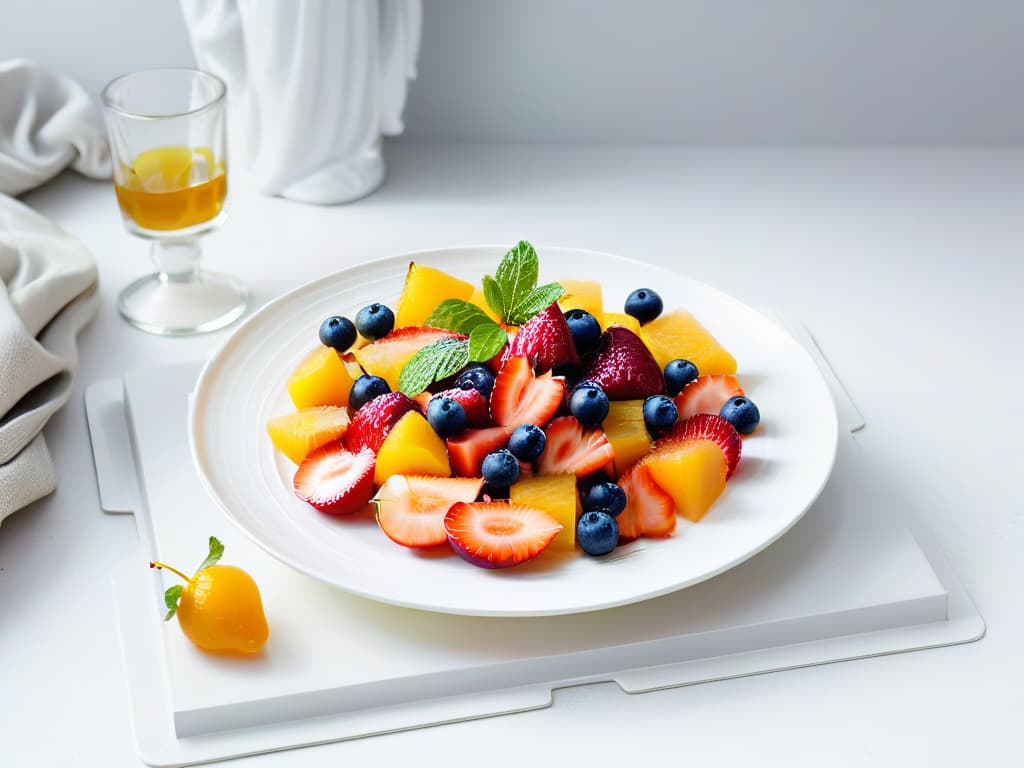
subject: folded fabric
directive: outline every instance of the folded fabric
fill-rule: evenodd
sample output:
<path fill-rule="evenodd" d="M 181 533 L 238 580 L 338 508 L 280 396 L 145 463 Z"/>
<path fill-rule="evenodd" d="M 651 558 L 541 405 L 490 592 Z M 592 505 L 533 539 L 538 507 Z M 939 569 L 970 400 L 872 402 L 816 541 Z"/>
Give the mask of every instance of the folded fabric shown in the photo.
<path fill-rule="evenodd" d="M 38 186 L 53 177 L 70 164 L 77 171 L 94 178 L 107 178 L 110 174 L 110 156 L 102 120 L 84 90 L 76 82 L 24 60 L 0 61 L 0 193 L 16 195 Z"/>

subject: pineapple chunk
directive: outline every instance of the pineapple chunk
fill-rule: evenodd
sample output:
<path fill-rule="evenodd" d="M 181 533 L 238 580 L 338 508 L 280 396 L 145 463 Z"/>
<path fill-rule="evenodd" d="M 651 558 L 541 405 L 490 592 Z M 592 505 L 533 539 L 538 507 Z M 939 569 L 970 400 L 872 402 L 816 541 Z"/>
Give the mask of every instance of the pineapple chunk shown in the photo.
<path fill-rule="evenodd" d="M 335 350 L 321 345 L 312 351 L 300 364 L 288 379 L 287 388 L 293 403 L 298 410 L 315 406 L 347 406 L 350 392 L 354 379 L 348 367 Z"/>
<path fill-rule="evenodd" d="M 684 310 L 678 310 L 661 316 L 643 326 L 639 334 L 662 369 L 671 360 L 679 358 L 688 360 L 695 364 L 700 375 L 723 374 L 735 374 L 737 370 L 736 360 L 691 313 Z"/>
<path fill-rule="evenodd" d="M 398 303 L 394 328 L 400 328 L 422 325 L 437 306 L 443 301 L 451 298 L 468 300 L 475 290 L 471 284 L 432 267 L 410 262 L 403 291 Z"/>
<path fill-rule="evenodd" d="M 714 441 L 703 439 L 689 439 L 664 443 L 645 459 L 643 464 L 656 484 L 672 498 L 678 513 L 692 522 L 698 522 L 724 490 L 726 486 L 727 462 L 723 452 Z"/>
<path fill-rule="evenodd" d="M 562 525 L 562 529 L 552 541 L 551 547 L 573 548 L 575 544 L 576 523 L 579 511 L 579 501 L 577 492 L 575 474 L 563 474 L 522 478 L 510 487 L 510 499 L 512 504 L 521 505 L 538 509 L 552 516 Z"/>
<path fill-rule="evenodd" d="M 303 409 L 272 420 L 267 423 L 267 430 L 274 446 L 296 464 L 300 464 L 310 452 L 328 443 L 341 438 L 347 430 L 349 423 L 348 409 L 331 406 L 322 406 Z"/>
<path fill-rule="evenodd" d="M 601 426 L 614 450 L 614 461 L 616 473 L 620 476 L 630 467 L 651 451 L 652 443 L 646 427 L 643 415 L 643 400 L 610 401 L 608 414 Z"/>
<path fill-rule="evenodd" d="M 639 336 L 641 332 L 641 327 L 639 321 L 634 317 L 625 313 L 609 312 L 603 312 L 603 319 L 601 323 L 603 330 L 613 325 L 619 325 L 627 328 Z"/>
<path fill-rule="evenodd" d="M 415 411 L 409 411 L 396 423 L 383 442 L 377 456 L 373 481 L 379 486 L 395 474 L 447 477 L 452 475 L 445 443 L 430 426 L 425 417 Z"/>
<path fill-rule="evenodd" d="M 596 281 L 562 279 L 558 281 L 566 291 L 559 300 L 560 309 L 564 312 L 578 308 L 590 313 L 600 322 L 603 315 L 603 293 L 601 283 Z"/>

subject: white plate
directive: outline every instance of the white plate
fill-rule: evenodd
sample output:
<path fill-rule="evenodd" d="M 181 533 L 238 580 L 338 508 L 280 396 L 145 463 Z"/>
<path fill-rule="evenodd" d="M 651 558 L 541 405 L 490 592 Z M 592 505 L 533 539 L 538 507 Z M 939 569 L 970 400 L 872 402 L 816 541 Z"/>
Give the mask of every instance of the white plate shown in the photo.
<path fill-rule="evenodd" d="M 651 265 L 606 254 L 567 248 L 539 248 L 542 281 L 594 275 L 603 281 L 606 307 L 619 307 L 632 288 L 656 287 L 668 308 L 684 307 L 692 311 L 737 358 L 741 383 L 762 412 L 762 423 L 757 435 L 744 441 L 742 460 L 726 491 L 699 525 L 680 519 L 676 533 L 669 539 L 641 539 L 599 559 L 573 553 L 559 558 L 548 552 L 528 564 L 496 571 L 476 568 L 452 553 L 425 555 L 390 542 L 368 516 L 353 520 L 322 515 L 292 496 L 293 465 L 275 452 L 265 432 L 266 421 L 293 409 L 285 388 L 287 376 L 316 343 L 317 328 L 325 316 L 339 313 L 353 317 L 358 309 L 371 301 L 397 302 L 409 260 L 435 266 L 475 283 L 494 270 L 505 248 L 480 245 L 407 254 L 347 269 L 301 287 L 273 301 L 248 318 L 204 367 L 194 391 L 188 423 L 193 460 L 208 492 L 229 518 L 271 555 L 302 572 L 353 593 L 392 604 L 447 613 L 488 616 L 540 616 L 590 611 L 641 601 L 698 583 L 741 563 L 779 538 L 803 515 L 821 491 L 833 467 L 837 442 L 837 416 L 827 385 L 808 353 L 784 330 L 754 310 L 709 286 Z"/>

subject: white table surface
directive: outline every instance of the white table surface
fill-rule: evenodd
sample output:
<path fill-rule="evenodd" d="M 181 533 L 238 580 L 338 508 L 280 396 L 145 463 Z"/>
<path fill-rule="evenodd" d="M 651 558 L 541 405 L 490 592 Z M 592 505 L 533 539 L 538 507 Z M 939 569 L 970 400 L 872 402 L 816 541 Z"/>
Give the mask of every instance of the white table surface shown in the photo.
<path fill-rule="evenodd" d="M 923 149 L 775 150 L 402 144 L 388 147 L 389 179 L 376 195 L 347 207 L 317 208 L 259 196 L 235 182 L 228 223 L 207 241 L 207 266 L 240 275 L 261 302 L 317 276 L 362 260 L 420 248 L 521 239 L 605 250 L 673 266 L 756 305 L 769 305 L 809 325 L 868 421 L 859 438 L 880 475 L 896 482 L 907 509 L 935 534 L 989 626 L 979 643 L 629 696 L 610 683 L 558 691 L 550 709 L 239 760 L 245 768 L 393 764 L 620 764 L 657 753 L 680 763 L 714 765 L 1006 765 L 1021 754 L 1019 730 L 1024 711 L 1024 511 L 1014 488 L 1020 472 L 1022 287 L 1024 283 L 1024 150 Z M 81 373 L 71 402 L 45 430 L 61 479 L 57 492 L 0 525 L 0 764 L 11 767 L 73 765 L 83 768 L 137 765 L 108 580 L 108 564 L 138 544 L 133 518 L 99 510 L 82 400 L 84 387 L 133 366 L 200 358 L 226 335 L 164 340 L 135 331 L 117 317 L 114 297 L 121 286 L 147 269 L 146 246 L 123 231 L 110 185 L 65 175 L 24 199 L 84 240 L 98 260 L 103 303 L 99 315 L 80 339 Z"/>

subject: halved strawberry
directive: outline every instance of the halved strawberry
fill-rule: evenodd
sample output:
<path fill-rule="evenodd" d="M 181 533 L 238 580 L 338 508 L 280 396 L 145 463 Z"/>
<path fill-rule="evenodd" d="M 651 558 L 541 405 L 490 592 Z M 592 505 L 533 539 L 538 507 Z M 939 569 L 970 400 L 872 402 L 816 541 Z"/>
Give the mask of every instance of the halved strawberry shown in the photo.
<path fill-rule="evenodd" d="M 360 349 L 355 350 L 353 354 L 361 367 L 369 374 L 384 378 L 392 390 L 397 390 L 400 373 L 407 362 L 422 348 L 442 338 L 453 338 L 464 339 L 468 337 L 447 330 L 425 326 L 410 326 L 396 329 L 382 338 Z"/>
<path fill-rule="evenodd" d="M 501 568 L 517 565 L 538 556 L 562 530 L 562 525 L 550 515 L 532 507 L 502 502 L 455 503 L 445 516 L 444 525 L 450 543 L 457 553 L 472 564 L 486 568 Z"/>
<path fill-rule="evenodd" d="M 506 446 L 512 430 L 506 427 L 500 426 L 482 429 L 467 429 L 458 436 L 447 440 L 447 446 L 450 464 L 455 474 L 464 477 L 479 477 L 481 473 L 481 465 L 485 456 L 492 451 Z"/>
<path fill-rule="evenodd" d="M 549 370 L 558 365 L 576 365 L 579 361 L 573 340 L 563 313 L 556 302 L 520 326 L 503 354 L 503 361 L 513 357 L 525 357 L 532 361 L 537 371 L 542 372 Z"/>
<path fill-rule="evenodd" d="M 465 412 L 467 427 L 473 429 L 485 428 L 493 425 L 487 398 L 475 388 L 465 389 L 457 387 L 440 392 L 432 397 L 448 397 L 461 404 Z M 427 406 L 423 406 L 425 412 Z"/>
<path fill-rule="evenodd" d="M 505 361 L 496 377 L 490 400 L 490 411 L 497 424 L 513 429 L 523 424 L 543 425 L 551 418 L 562 404 L 565 389 L 564 382 L 560 379 L 551 377 L 550 372 L 536 377 L 531 363 L 526 357 L 512 357 Z"/>
<path fill-rule="evenodd" d="M 428 547 L 446 543 L 447 535 L 444 525 L 444 517 L 455 502 L 472 502 L 477 498 L 483 485 L 483 479 L 463 478 L 447 478 L 392 475 L 378 491 L 372 500 L 376 508 L 376 519 L 383 532 L 396 543 L 413 548 Z"/>
<path fill-rule="evenodd" d="M 664 385 L 662 370 L 639 336 L 626 327 L 613 325 L 602 333 L 597 348 L 586 364 L 582 379 L 593 381 L 601 386 L 610 399 L 638 399 L 661 393 Z"/>
<path fill-rule="evenodd" d="M 717 415 L 727 400 L 734 396 L 744 394 L 743 390 L 735 376 L 723 374 L 700 376 L 689 384 L 674 398 L 678 411 L 678 421 L 681 422 L 699 413 L 711 413 Z"/>
<path fill-rule="evenodd" d="M 340 441 L 336 441 L 314 451 L 305 458 L 296 472 L 293 483 L 296 496 L 322 512 L 334 515 L 350 514 L 363 508 L 372 497 L 375 462 L 375 454 L 369 449 L 352 452 L 345 450 Z"/>
<path fill-rule="evenodd" d="M 620 478 L 618 484 L 626 494 L 627 501 L 626 508 L 616 519 L 619 526 L 621 544 L 643 536 L 654 537 L 668 537 L 676 528 L 676 515 L 672 498 L 655 483 L 648 470 L 642 464 L 633 466 Z"/>
<path fill-rule="evenodd" d="M 546 429 L 546 442 L 544 450 L 538 461 L 538 470 L 541 475 L 572 474 L 581 477 L 601 469 L 614 460 L 614 450 L 601 429 L 596 427 L 586 429 L 574 416 L 565 416 L 554 419 Z"/>
<path fill-rule="evenodd" d="M 344 437 L 345 447 L 350 451 L 357 452 L 364 448 L 370 448 L 374 453 L 378 452 L 387 435 L 402 416 L 409 411 L 417 409 L 416 403 L 400 392 L 389 392 L 375 398 L 362 406 L 355 414 Z"/>
<path fill-rule="evenodd" d="M 722 450 L 726 458 L 728 466 L 726 478 L 730 478 L 741 458 L 742 446 L 742 440 L 739 434 L 729 421 L 716 414 L 706 413 L 699 413 L 682 421 L 677 422 L 668 435 L 660 442 L 682 439 L 697 438 L 709 439 L 717 443 Z"/>

